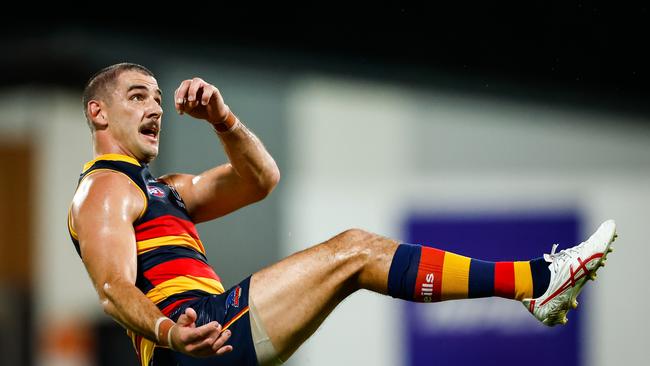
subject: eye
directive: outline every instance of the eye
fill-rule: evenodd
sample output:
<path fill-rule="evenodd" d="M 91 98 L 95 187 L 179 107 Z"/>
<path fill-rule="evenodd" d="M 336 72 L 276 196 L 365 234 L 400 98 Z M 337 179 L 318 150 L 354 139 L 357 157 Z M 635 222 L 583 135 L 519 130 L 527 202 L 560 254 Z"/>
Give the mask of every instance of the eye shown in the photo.
<path fill-rule="evenodd" d="M 144 100 L 144 96 L 143 95 L 138 93 L 139 94 L 133 94 L 130 98 L 130 100 L 140 101 Z"/>

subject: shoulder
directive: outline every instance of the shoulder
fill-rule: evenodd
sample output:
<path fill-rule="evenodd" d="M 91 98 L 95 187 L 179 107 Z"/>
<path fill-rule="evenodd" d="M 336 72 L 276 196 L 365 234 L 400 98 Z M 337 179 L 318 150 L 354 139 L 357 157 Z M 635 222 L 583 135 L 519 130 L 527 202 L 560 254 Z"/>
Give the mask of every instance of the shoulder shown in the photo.
<path fill-rule="evenodd" d="M 176 186 L 181 186 L 186 184 L 191 183 L 191 181 L 195 176 L 190 174 L 174 173 L 170 173 L 172 174 L 167 174 L 159 177 L 158 179 L 163 182 L 169 185 L 175 186 L 175 188 L 179 188 Z"/>
<path fill-rule="evenodd" d="M 146 205 L 146 196 L 140 187 L 127 175 L 121 172 L 112 170 L 102 170 L 93 172 L 84 177 L 80 183 L 74 196 L 71 206 L 71 213 L 73 218 L 81 217 L 87 214 L 98 215 L 126 214 L 130 217 L 134 217 L 134 221 L 143 212 Z"/>
<path fill-rule="evenodd" d="M 161 176 L 158 180 L 172 187 L 186 200 L 190 194 L 191 189 L 196 180 L 200 179 L 200 176 L 197 176 L 189 174 L 176 173 L 172 173 Z"/>

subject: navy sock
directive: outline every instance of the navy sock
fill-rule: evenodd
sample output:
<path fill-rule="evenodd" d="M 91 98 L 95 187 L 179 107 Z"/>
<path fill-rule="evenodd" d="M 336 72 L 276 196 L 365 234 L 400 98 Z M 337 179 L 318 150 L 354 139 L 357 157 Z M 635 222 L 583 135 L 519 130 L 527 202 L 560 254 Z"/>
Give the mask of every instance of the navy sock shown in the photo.
<path fill-rule="evenodd" d="M 548 287 L 550 282 L 550 271 L 548 267 L 549 263 L 542 257 L 530 260 L 530 265 L 533 282 L 533 298 L 536 298 L 544 294 Z"/>
<path fill-rule="evenodd" d="M 408 300 L 413 300 L 413 296 L 421 253 L 421 246 L 409 244 L 400 244 L 393 258 L 389 272 L 388 281 L 388 294 L 393 297 Z"/>

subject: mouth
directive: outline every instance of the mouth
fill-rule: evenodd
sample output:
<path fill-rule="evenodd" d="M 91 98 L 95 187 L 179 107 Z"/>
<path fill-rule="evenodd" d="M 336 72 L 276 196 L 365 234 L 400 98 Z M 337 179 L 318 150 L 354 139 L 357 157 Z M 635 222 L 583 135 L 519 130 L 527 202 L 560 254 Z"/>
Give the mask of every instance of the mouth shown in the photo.
<path fill-rule="evenodd" d="M 157 141 L 160 131 L 160 130 L 159 126 L 155 123 L 151 123 L 143 125 L 139 128 L 139 133 L 154 141 Z"/>

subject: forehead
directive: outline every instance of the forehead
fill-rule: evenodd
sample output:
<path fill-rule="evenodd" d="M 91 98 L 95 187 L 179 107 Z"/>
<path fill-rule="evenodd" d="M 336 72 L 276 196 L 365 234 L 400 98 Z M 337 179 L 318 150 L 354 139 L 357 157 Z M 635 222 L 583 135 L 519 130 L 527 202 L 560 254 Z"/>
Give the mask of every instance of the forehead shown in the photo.
<path fill-rule="evenodd" d="M 159 87 L 157 81 L 154 77 L 150 76 L 138 71 L 134 70 L 128 70 L 121 73 L 120 74 L 117 79 L 117 86 L 119 90 L 125 91 L 134 85 L 143 86 L 152 91 L 158 91 Z"/>

